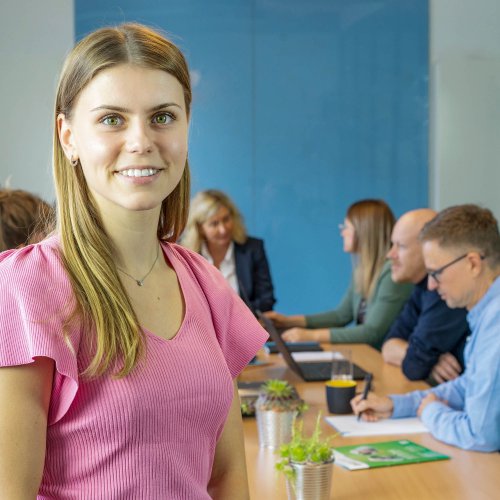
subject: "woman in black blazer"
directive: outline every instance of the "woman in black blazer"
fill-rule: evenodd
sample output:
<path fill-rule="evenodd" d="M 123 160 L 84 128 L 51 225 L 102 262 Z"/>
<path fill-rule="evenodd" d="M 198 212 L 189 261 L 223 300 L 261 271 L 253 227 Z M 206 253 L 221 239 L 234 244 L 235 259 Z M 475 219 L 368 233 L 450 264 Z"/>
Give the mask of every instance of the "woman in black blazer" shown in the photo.
<path fill-rule="evenodd" d="M 182 245 L 201 254 L 217 267 L 232 286 L 252 310 L 266 311 L 271 310 L 275 302 L 273 286 L 269 266 L 264 248 L 263 240 L 248 236 L 239 211 L 229 197 L 219 190 L 207 190 L 198 193 L 192 200 L 188 221 L 181 241 Z"/>

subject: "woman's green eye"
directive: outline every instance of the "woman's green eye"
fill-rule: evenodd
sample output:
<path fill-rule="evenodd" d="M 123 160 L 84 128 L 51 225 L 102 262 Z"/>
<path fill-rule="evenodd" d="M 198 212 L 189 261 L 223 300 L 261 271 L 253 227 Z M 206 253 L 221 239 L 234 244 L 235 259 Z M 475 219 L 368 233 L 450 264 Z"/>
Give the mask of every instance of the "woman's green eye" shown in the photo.
<path fill-rule="evenodd" d="M 115 126 L 120 124 L 120 119 L 116 116 L 107 116 L 109 117 L 105 117 L 102 121 L 105 125 Z"/>
<path fill-rule="evenodd" d="M 157 124 L 161 124 L 161 125 L 169 123 L 171 120 L 171 116 L 166 113 L 162 113 L 157 115 L 153 118 L 153 121 Z"/>

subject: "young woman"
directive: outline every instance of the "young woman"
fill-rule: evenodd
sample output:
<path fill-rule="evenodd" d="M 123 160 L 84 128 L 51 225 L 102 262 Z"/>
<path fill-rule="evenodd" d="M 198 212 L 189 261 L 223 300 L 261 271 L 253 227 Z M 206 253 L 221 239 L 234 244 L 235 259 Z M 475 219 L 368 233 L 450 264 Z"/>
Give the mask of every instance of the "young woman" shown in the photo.
<path fill-rule="evenodd" d="M 267 311 L 272 309 L 275 302 L 273 286 L 269 266 L 264 248 L 263 240 L 248 236 L 240 214 L 237 208 L 227 195 L 217 190 L 207 190 L 198 193 L 192 200 L 187 224 L 181 242 L 186 247 L 201 254 L 219 269 L 233 289 L 242 297 L 253 310 Z"/>
<path fill-rule="evenodd" d="M 172 243 L 183 229 L 188 210 L 189 177 L 187 150 L 191 94 L 188 68 L 182 54 L 171 42 L 146 27 L 132 24 L 98 30 L 81 40 L 67 58 L 58 86 L 55 111 L 54 162 L 58 217 L 56 234 L 40 243 L 2 254 L 0 268 L 1 290 L 0 400 L 9 403 L 0 405 L 0 482 L 4 498 L 160 498 L 248 498 L 240 412 L 234 379 L 268 337 L 244 304 L 202 257 Z"/>
<path fill-rule="evenodd" d="M 276 312 L 266 313 L 278 327 L 290 329 L 283 334 L 284 339 L 288 341 L 315 340 L 321 342 L 344 343 L 367 343 L 379 349 L 390 325 L 411 293 L 411 284 L 396 284 L 391 280 L 390 263 L 386 259 L 386 255 L 390 248 L 390 239 L 395 220 L 393 213 L 385 201 L 368 199 L 356 202 L 349 207 L 343 224 L 339 226 L 343 240 L 343 248 L 345 252 L 353 254 L 354 268 L 352 281 L 345 295 L 337 309 L 319 314 L 286 316 Z"/>

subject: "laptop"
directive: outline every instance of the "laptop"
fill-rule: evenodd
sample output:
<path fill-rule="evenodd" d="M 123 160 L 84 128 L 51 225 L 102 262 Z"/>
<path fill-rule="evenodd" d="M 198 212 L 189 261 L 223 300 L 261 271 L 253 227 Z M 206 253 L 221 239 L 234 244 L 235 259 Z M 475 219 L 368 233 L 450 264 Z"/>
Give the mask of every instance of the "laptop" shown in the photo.
<path fill-rule="evenodd" d="M 265 328 L 276 345 L 279 351 L 282 355 L 289 368 L 302 378 L 306 382 L 331 380 L 331 362 L 297 362 L 292 356 L 286 342 L 281 337 L 272 321 L 259 311 L 256 312 L 257 316 L 262 322 Z M 363 380 L 368 373 L 357 365 L 353 363 L 353 378 L 356 380 Z"/>

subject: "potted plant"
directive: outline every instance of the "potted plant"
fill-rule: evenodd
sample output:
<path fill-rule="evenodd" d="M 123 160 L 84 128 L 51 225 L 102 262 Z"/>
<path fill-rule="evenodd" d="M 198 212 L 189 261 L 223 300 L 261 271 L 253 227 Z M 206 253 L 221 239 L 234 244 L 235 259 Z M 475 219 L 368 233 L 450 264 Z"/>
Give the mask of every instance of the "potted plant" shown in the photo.
<path fill-rule="evenodd" d="M 308 438 L 303 435 L 303 422 L 298 423 L 294 422 L 292 429 L 292 436 L 290 442 L 282 445 L 280 449 L 280 459 L 276 464 L 276 469 L 284 473 L 287 481 L 287 492 L 290 500 L 329 500 L 330 496 L 331 482 L 334 458 L 334 451 L 331 442 L 338 434 L 331 436 L 325 440 L 321 439 L 320 423 L 322 418 L 319 412 L 312 436 Z"/>
<path fill-rule="evenodd" d="M 294 419 L 297 415 L 303 412 L 307 407 L 306 403 L 300 398 L 295 388 L 285 380 L 271 379 L 266 382 L 261 386 L 260 393 L 255 404 L 256 415 L 259 435 L 259 442 L 260 446 L 268 448 L 277 449 L 283 443 L 290 439 L 292 432 L 292 427 Z"/>

